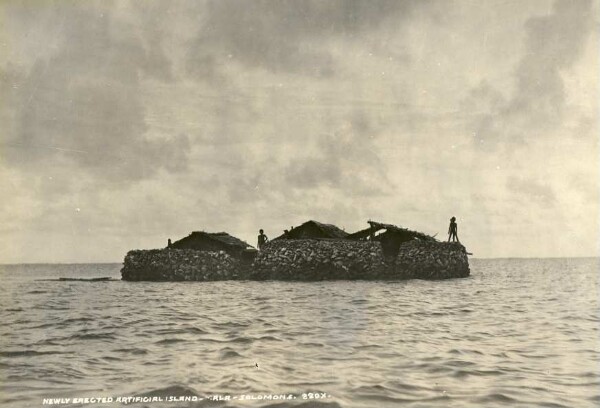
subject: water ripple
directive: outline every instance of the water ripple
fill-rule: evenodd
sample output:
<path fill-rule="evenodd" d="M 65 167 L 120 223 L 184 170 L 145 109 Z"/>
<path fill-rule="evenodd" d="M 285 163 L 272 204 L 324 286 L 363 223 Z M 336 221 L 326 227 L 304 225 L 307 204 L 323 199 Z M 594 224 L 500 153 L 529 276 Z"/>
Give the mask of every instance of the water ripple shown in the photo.
<path fill-rule="evenodd" d="M 369 408 L 374 407 L 518 406 L 529 407 L 596 407 L 600 402 L 599 348 L 598 265 L 597 259 L 555 259 L 551 260 L 472 260 L 472 278 L 439 282 L 280 282 L 134 283 L 114 281 L 104 283 L 35 281 L 41 278 L 100 276 L 119 277 L 119 265 L 61 265 L 0 267 L 4 284 L 0 287 L 0 314 L 4 328 L 0 358 L 3 380 L 0 404 L 18 408 L 41 405 L 41 398 L 79 395 L 204 396 L 215 394 L 265 394 L 323 392 L 331 396 L 324 400 L 217 402 L 206 401 L 169 406 L 271 407 Z M 154 408 L 161 405 L 137 404 Z"/>

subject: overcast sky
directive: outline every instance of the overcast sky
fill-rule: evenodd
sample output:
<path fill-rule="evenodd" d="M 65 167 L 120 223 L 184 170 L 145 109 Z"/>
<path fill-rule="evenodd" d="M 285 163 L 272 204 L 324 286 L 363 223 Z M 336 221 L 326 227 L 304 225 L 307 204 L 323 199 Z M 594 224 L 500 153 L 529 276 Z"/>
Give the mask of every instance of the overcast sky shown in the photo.
<path fill-rule="evenodd" d="M 0 263 L 121 261 L 130 248 L 158 248 L 195 230 L 226 231 L 254 244 L 259 227 L 272 237 L 311 218 L 351 230 L 364 229 L 368 219 L 396 224 L 445 238 L 450 216 L 457 216 L 461 241 L 478 257 L 596 256 L 599 252 L 599 1 L 424 0 L 156 1 L 6 1 L 0 2 L 0 243 Z"/>

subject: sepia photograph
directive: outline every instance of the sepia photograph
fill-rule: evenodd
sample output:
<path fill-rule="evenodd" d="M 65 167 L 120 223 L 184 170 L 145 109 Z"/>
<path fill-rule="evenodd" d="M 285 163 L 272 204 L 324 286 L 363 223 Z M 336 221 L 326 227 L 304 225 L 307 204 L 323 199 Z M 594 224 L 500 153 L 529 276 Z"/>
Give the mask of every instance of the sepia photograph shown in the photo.
<path fill-rule="evenodd" d="M 513 407 L 592 408 L 600 405 L 600 0 L 0 0 L 0 403 L 5 408 L 135 407 L 140 408 L 377 408 Z"/>

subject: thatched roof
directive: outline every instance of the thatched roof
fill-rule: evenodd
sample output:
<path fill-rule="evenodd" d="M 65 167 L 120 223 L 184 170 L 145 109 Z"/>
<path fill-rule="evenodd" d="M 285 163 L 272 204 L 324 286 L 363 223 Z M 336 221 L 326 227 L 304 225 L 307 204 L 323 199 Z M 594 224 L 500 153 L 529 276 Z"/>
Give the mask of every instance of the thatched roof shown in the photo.
<path fill-rule="evenodd" d="M 393 233 L 398 233 L 408 237 L 425 241 L 436 242 L 437 240 L 433 237 L 428 235 L 421 232 L 415 231 L 409 229 L 396 226 L 392 224 L 388 224 L 372 221 L 368 221 L 371 227 L 361 230 L 349 235 L 347 238 L 350 239 L 363 239 L 379 231 L 384 229 Z"/>
<path fill-rule="evenodd" d="M 347 238 L 349 234 L 333 224 L 325 224 L 314 220 L 310 220 L 294 228 L 286 234 L 280 236 L 274 239 L 291 239 L 314 238 L 337 239 L 343 239 Z"/>
<path fill-rule="evenodd" d="M 207 233 L 210 237 L 223 243 L 232 246 L 236 246 L 246 248 L 252 246 L 247 243 L 233 236 L 232 236 L 225 232 L 219 232 L 215 233 Z"/>
<path fill-rule="evenodd" d="M 210 233 L 202 231 L 194 231 L 188 236 L 180 240 L 173 243 L 172 246 L 175 247 L 182 245 L 184 245 L 188 242 L 194 241 L 202 238 L 211 240 L 216 241 L 224 245 L 231 247 L 236 247 L 241 249 L 245 249 L 251 247 L 249 244 L 225 232 Z"/>
<path fill-rule="evenodd" d="M 338 227 L 332 224 L 326 224 L 311 220 L 306 223 L 314 223 L 319 229 L 323 231 L 324 234 L 329 235 L 330 238 L 346 238 L 349 234 Z"/>

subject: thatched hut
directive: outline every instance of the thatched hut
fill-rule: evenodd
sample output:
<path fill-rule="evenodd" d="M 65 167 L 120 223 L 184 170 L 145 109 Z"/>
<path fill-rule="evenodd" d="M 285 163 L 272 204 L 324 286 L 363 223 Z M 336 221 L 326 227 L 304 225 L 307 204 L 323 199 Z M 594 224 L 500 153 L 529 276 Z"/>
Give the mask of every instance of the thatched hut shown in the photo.
<path fill-rule="evenodd" d="M 191 249 L 201 251 L 207 251 L 216 252 L 223 251 L 232 256 L 239 259 L 250 250 L 254 249 L 251 245 L 225 232 L 210 233 L 202 231 L 195 231 L 186 237 L 171 244 L 170 248 L 177 249 Z"/>
<path fill-rule="evenodd" d="M 343 239 L 347 238 L 349 234 L 333 224 L 325 224 L 312 220 L 310 220 L 297 227 L 295 227 L 273 240 L 288 239 Z"/>
<path fill-rule="evenodd" d="M 380 242 L 385 258 L 393 258 L 397 256 L 399 252 L 400 245 L 413 240 L 417 240 L 425 242 L 438 242 L 435 238 L 424 233 L 396 226 L 392 224 L 388 224 L 372 221 L 368 221 L 369 227 L 363 230 L 361 230 L 347 236 L 347 239 L 366 241 L 376 241 Z M 384 232 L 378 233 L 383 230 Z"/>

